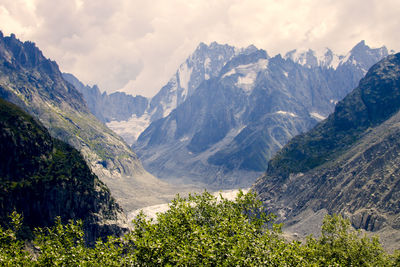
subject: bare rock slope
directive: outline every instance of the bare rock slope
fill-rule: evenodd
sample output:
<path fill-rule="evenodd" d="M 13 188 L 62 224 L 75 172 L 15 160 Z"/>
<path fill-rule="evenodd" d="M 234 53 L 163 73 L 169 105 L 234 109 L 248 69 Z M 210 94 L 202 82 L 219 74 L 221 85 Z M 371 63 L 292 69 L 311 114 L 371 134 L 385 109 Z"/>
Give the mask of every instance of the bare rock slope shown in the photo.
<path fill-rule="evenodd" d="M 289 228 L 301 222 L 307 213 L 317 214 L 322 211 L 342 214 L 350 218 L 354 227 L 382 234 L 389 247 L 398 246 L 400 238 L 400 92 L 400 54 L 390 56 L 373 66 L 355 89 L 337 105 L 333 114 L 310 131 L 294 138 L 272 158 L 265 174 L 259 178 L 253 187 L 270 211 L 276 213 L 281 221 L 286 222 Z"/>

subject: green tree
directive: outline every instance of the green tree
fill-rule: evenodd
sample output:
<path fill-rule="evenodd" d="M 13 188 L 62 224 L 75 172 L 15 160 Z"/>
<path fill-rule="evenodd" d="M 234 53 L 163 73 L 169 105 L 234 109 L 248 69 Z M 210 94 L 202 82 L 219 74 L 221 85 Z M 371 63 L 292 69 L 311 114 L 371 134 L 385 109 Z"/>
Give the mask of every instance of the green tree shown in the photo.
<path fill-rule="evenodd" d="M 11 216 L 9 229 L 0 228 L 0 266 L 400 266 L 400 252 L 390 255 L 384 251 L 376 237 L 370 238 L 351 228 L 350 222 L 337 215 L 326 215 L 323 224 L 320 238 L 308 237 L 304 243 L 297 241 L 289 242 L 282 237 L 280 225 L 274 223 L 274 216 L 267 215 L 261 202 L 257 201 L 254 194 L 240 192 L 234 202 L 220 197 L 216 197 L 207 192 L 185 198 L 177 196 L 171 203 L 168 212 L 158 214 L 156 220 L 149 219 L 141 212 L 134 221 L 134 229 L 123 237 L 110 237 L 106 240 L 98 240 L 93 248 L 85 246 L 82 221 L 70 221 L 66 224 L 61 224 L 61 219 L 57 218 L 54 226 L 49 228 L 35 229 L 35 238 L 29 247 L 21 238 L 22 216 L 14 212 Z"/>
<path fill-rule="evenodd" d="M 175 265 L 192 266 L 213 266 L 258 265 L 270 262 L 282 262 L 280 258 L 270 255 L 278 253 L 285 254 L 285 242 L 280 236 L 280 225 L 273 225 L 273 216 L 266 215 L 262 203 L 256 200 L 254 194 L 240 192 L 235 201 L 229 201 L 221 196 L 218 198 L 207 192 L 199 195 L 190 195 L 186 198 L 178 197 L 171 202 L 169 211 L 158 215 L 156 220 L 147 220 L 143 213 L 134 220 L 135 230 L 128 235 L 134 244 L 132 252 L 135 256 L 135 260 L 140 264 L 156 266 L 171 266 Z"/>
<path fill-rule="evenodd" d="M 29 254 L 25 249 L 25 242 L 19 238 L 23 226 L 22 221 L 23 221 L 22 216 L 14 211 L 10 216 L 10 225 L 9 229 L 5 229 L 0 226 L 0 266 L 27 266 L 31 262 L 31 258 Z"/>
<path fill-rule="evenodd" d="M 82 229 L 82 221 L 69 221 L 69 223 L 64 225 L 61 222 L 61 218 L 57 216 L 55 225 L 50 228 L 40 228 L 36 229 L 35 234 L 36 238 L 33 242 L 39 251 L 37 259 L 37 263 L 41 266 L 76 266 L 90 260 L 88 250 L 85 246 L 84 239 L 84 233 Z"/>
<path fill-rule="evenodd" d="M 365 235 L 361 235 L 360 231 L 357 231 L 352 228 L 349 220 L 335 214 L 333 215 L 326 215 L 324 219 L 321 231 L 321 236 L 317 239 L 309 237 L 306 243 L 306 254 L 309 260 L 313 261 L 319 265 L 332 266 L 336 265 L 343 266 L 390 266 L 391 261 L 387 254 L 383 249 L 379 241 L 378 237 L 374 237 L 370 238 Z"/>

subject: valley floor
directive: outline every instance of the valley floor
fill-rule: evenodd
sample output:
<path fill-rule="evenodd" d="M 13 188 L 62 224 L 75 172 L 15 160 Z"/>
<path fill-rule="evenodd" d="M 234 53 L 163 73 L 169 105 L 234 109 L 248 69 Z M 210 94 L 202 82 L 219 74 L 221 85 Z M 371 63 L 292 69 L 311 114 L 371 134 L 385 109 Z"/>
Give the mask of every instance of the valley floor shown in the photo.
<path fill-rule="evenodd" d="M 154 205 L 149 206 L 137 209 L 132 211 L 128 213 L 128 220 L 131 221 L 142 211 L 147 217 L 155 219 L 157 215 L 157 213 L 161 213 L 166 212 L 169 208 L 169 202 L 165 202 L 165 203 Z M 220 196 L 220 195 L 224 198 L 230 200 L 234 200 L 236 197 L 240 189 L 232 189 L 230 190 L 222 190 L 213 192 L 214 197 L 215 196 Z M 192 193 L 200 193 L 200 191 L 197 187 Z M 245 193 L 249 192 L 249 188 L 247 188 L 241 190 Z M 187 191 L 184 195 L 188 195 Z"/>

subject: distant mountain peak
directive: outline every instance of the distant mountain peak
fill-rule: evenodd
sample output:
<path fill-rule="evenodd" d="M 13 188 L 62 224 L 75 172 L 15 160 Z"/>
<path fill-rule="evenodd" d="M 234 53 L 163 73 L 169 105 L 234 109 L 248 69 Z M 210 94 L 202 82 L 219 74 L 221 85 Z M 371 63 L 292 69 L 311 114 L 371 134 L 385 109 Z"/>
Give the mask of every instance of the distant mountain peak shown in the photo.
<path fill-rule="evenodd" d="M 389 54 L 388 49 L 384 46 L 377 48 L 372 48 L 366 44 L 364 40 L 361 40 L 358 44 L 354 46 L 348 54 L 342 59 L 340 64 L 349 64 L 358 65 L 361 70 L 366 74 L 366 73 L 370 66 L 371 66 L 382 58 Z"/>
<path fill-rule="evenodd" d="M 216 47 L 226 46 L 230 46 L 226 44 L 221 44 L 215 41 L 214 41 L 212 42 L 208 45 L 208 48 L 213 49 L 218 48 Z"/>
<path fill-rule="evenodd" d="M 290 51 L 285 54 L 285 59 L 289 59 L 299 64 L 310 68 L 312 67 L 316 67 L 320 66 L 325 67 L 331 67 L 336 69 L 340 62 L 341 57 L 333 53 L 331 49 L 326 48 L 319 50 L 315 51 L 310 49 L 299 50 L 295 49 Z"/>
<path fill-rule="evenodd" d="M 166 85 L 152 98 L 147 112 L 153 120 L 165 117 L 195 91 L 196 89 L 202 82 L 218 75 L 220 71 L 227 61 L 236 55 L 236 51 L 234 47 L 226 44 L 220 44 L 216 42 L 213 42 L 208 45 L 202 42 L 196 47 L 196 49 L 179 67 L 175 74 L 170 79 Z"/>
<path fill-rule="evenodd" d="M 367 43 L 363 40 L 362 40 L 352 48 L 349 54 L 355 56 L 355 57 L 359 57 L 363 56 L 364 53 L 380 53 L 380 55 L 384 54 L 387 55 L 388 53 L 388 51 L 386 47 L 384 46 L 377 48 L 372 48 L 366 44 Z"/>
<path fill-rule="evenodd" d="M 369 48 L 371 47 L 367 46 L 365 40 L 362 40 L 358 43 L 357 43 L 351 51 L 361 49 Z"/>
<path fill-rule="evenodd" d="M 289 59 L 299 64 L 310 68 L 319 66 L 324 67 L 331 67 L 335 70 L 339 65 L 346 64 L 358 64 L 365 74 L 368 67 L 389 54 L 387 48 L 383 46 L 379 48 L 372 48 L 368 46 L 364 40 L 362 40 L 357 44 L 345 55 L 338 55 L 334 53 L 331 49 L 327 48 L 320 50 L 315 51 L 310 49 L 295 49 L 290 51 L 285 54 L 285 59 Z"/>

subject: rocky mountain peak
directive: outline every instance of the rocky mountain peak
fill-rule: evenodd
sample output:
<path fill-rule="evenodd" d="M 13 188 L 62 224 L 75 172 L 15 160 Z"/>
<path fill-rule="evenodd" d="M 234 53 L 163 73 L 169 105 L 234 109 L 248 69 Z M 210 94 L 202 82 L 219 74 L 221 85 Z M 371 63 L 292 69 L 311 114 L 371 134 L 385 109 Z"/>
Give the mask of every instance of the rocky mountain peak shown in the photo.
<path fill-rule="evenodd" d="M 353 47 L 351 51 L 342 59 L 341 64 L 349 64 L 358 65 L 362 69 L 365 74 L 370 66 L 371 66 L 382 58 L 388 55 L 388 50 L 385 46 L 378 48 L 372 48 L 367 45 L 363 39 L 357 45 Z"/>
<path fill-rule="evenodd" d="M 168 82 L 151 100 L 147 113 L 151 115 L 151 120 L 153 121 L 166 116 L 174 109 L 184 101 L 187 97 L 191 95 L 202 82 L 218 75 L 219 72 L 226 62 L 232 58 L 235 54 L 235 49 L 233 46 L 223 45 L 214 42 L 209 45 L 201 42 L 196 49 L 179 67 L 176 73 Z"/>
<path fill-rule="evenodd" d="M 315 51 L 310 49 L 303 50 L 299 50 L 295 49 L 290 51 L 286 53 L 284 58 L 292 60 L 294 62 L 309 68 L 318 67 L 330 67 L 335 69 L 342 65 L 350 64 L 355 65 L 365 74 L 369 67 L 384 57 L 388 55 L 388 49 L 384 46 L 380 48 L 370 48 L 363 40 L 356 45 L 345 55 L 338 55 L 334 53 L 328 48 L 323 49 L 319 51 Z"/>
<path fill-rule="evenodd" d="M 236 53 L 237 55 L 242 54 L 250 54 L 257 51 L 258 50 L 260 50 L 254 45 L 252 44 L 247 47 L 239 49 L 237 49 L 237 53 Z"/>
<path fill-rule="evenodd" d="M 54 74 L 58 70 L 58 66 L 56 63 L 45 58 L 40 50 L 36 47 L 35 43 L 29 41 L 21 42 L 13 33 L 9 37 L 5 37 L 2 35 L 0 39 L 0 47 L 2 59 L 8 63 L 12 66 L 17 67 L 35 67 L 45 71 L 49 74 Z"/>
<path fill-rule="evenodd" d="M 361 50 L 365 50 L 370 48 L 366 45 L 366 44 L 365 40 L 361 40 L 359 43 L 357 43 L 351 51 Z"/>
<path fill-rule="evenodd" d="M 255 64 L 261 60 L 265 60 L 269 59 L 269 57 L 266 51 L 261 49 L 258 49 L 252 52 L 246 51 L 246 53 L 242 53 L 234 57 L 232 60 L 228 61 L 222 69 L 220 73 L 220 75 L 224 75 L 229 72 L 240 66 L 244 66 L 248 65 Z"/>
<path fill-rule="evenodd" d="M 43 97 L 57 105 L 63 102 L 65 102 L 82 112 L 89 112 L 85 104 L 81 94 L 63 80 L 62 75 L 56 63 L 44 57 L 41 50 L 36 47 L 35 43 L 27 41 L 23 43 L 14 36 L 16 35 L 12 35 L 9 37 L 0 38 L 0 63 L 3 63 L 0 74 L 7 76 L 7 80 L 11 83 L 21 83 L 21 81 L 17 81 L 17 72 L 25 72 L 24 79 L 28 80 L 31 82 L 42 85 L 42 88 L 37 92 Z M 32 92 L 21 87 L 20 88 L 16 88 L 16 90 L 23 90 L 22 94 L 28 94 L 27 99 L 32 99 L 33 97 Z M 50 99 L 49 95 L 53 96 Z"/>

